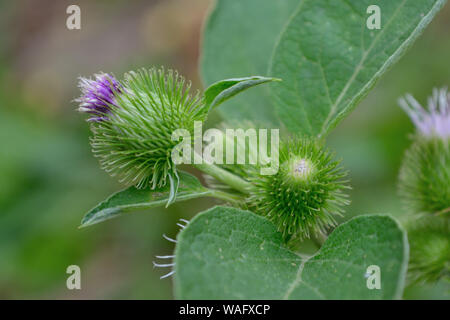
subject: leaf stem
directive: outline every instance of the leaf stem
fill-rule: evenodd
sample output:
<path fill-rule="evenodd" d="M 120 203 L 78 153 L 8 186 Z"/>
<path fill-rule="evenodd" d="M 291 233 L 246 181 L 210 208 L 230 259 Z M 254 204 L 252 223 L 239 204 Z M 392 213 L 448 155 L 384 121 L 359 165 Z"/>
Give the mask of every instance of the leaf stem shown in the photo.
<path fill-rule="evenodd" d="M 231 202 L 235 203 L 239 202 L 243 200 L 242 196 L 237 195 L 217 190 L 211 190 L 211 194 L 210 195 L 215 198 Z"/>
<path fill-rule="evenodd" d="M 238 191 L 239 191 L 245 194 L 249 194 L 251 189 L 253 188 L 253 185 L 247 181 L 215 165 L 211 164 L 193 164 L 194 167 L 224 183 Z"/>

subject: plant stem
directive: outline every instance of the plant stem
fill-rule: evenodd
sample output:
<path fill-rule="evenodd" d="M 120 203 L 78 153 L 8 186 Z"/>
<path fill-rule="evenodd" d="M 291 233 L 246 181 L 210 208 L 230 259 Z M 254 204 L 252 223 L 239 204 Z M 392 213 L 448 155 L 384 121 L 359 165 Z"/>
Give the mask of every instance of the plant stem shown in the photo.
<path fill-rule="evenodd" d="M 217 190 L 211 190 L 211 194 L 210 195 L 215 198 L 231 202 L 236 203 L 242 201 L 243 198 L 241 196 Z"/>
<path fill-rule="evenodd" d="M 236 190 L 241 192 L 245 194 L 249 194 L 251 189 L 253 188 L 252 184 L 237 176 L 223 169 L 212 164 L 193 164 L 193 166 L 205 173 L 228 185 Z"/>

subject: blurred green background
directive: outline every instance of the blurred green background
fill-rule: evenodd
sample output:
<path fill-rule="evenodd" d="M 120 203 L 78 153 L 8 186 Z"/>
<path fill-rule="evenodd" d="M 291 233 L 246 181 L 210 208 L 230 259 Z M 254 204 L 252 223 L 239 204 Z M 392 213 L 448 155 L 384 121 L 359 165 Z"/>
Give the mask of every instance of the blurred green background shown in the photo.
<path fill-rule="evenodd" d="M 122 186 L 100 169 L 96 160 L 90 152 L 88 126 L 72 101 L 78 95 L 77 78 L 100 71 L 111 72 L 118 76 L 131 69 L 161 65 L 176 69 L 193 81 L 195 87 L 201 88 L 198 72 L 198 62 L 201 27 L 212 0 L 72 1 L 30 0 L 0 1 L 0 298 L 60 299 L 172 299 L 172 284 L 170 279 L 159 280 L 163 270 L 153 268 L 154 255 L 171 254 L 174 245 L 162 238 L 163 233 L 173 237 L 178 233 L 177 219 L 190 217 L 214 204 L 213 200 L 202 199 L 177 204 L 169 209 L 155 209 L 129 215 L 84 229 L 77 228 L 84 213 Z M 450 6 L 447 5 L 410 50 L 382 79 L 360 106 L 330 134 L 329 143 L 350 171 L 353 190 L 351 194 L 352 203 L 345 218 L 366 213 L 390 213 L 402 219 L 404 213 L 396 192 L 397 176 L 403 153 L 409 144 L 408 135 L 413 132 L 412 124 L 396 103 L 398 97 L 410 91 L 423 103 L 433 87 L 450 85 Z M 405 292 L 405 298 L 449 298 L 449 286 L 439 284 L 410 287 Z M 66 267 L 73 264 L 81 266 L 82 290 L 69 291 L 66 287 Z M 81 8 L 81 30 L 66 29 L 66 6 L 77 3 Z"/>

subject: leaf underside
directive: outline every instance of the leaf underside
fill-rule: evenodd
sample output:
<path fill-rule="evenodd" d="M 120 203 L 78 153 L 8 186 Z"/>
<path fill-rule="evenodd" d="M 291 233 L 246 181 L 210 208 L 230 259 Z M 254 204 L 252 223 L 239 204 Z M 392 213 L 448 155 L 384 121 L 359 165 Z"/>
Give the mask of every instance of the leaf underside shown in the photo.
<path fill-rule="evenodd" d="M 285 248 L 281 236 L 273 225 L 264 218 L 247 211 L 225 207 L 215 207 L 196 216 L 179 235 L 176 250 L 175 292 L 178 299 L 393 299 L 401 297 L 405 276 L 408 257 L 408 246 L 405 233 L 391 217 L 382 215 L 359 216 L 339 226 L 329 237 L 320 250 L 313 257 L 303 257 Z M 381 290 L 367 288 L 366 270 L 371 265 L 378 265 L 381 271 Z"/>

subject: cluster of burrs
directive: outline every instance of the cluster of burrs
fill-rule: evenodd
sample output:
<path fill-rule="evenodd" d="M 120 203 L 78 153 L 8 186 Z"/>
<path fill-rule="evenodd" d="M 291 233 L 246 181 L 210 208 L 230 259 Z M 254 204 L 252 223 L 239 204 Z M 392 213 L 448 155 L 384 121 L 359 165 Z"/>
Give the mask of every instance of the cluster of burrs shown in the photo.
<path fill-rule="evenodd" d="M 412 137 L 412 144 L 405 154 L 399 176 L 399 190 L 407 211 L 411 217 L 408 226 L 408 235 L 410 246 L 410 278 L 414 281 L 435 281 L 441 279 L 450 280 L 450 94 L 446 88 L 432 90 L 433 94 L 428 100 L 427 108 L 422 107 L 410 94 L 399 100 L 399 104 L 407 113 L 415 125 L 417 131 Z"/>

